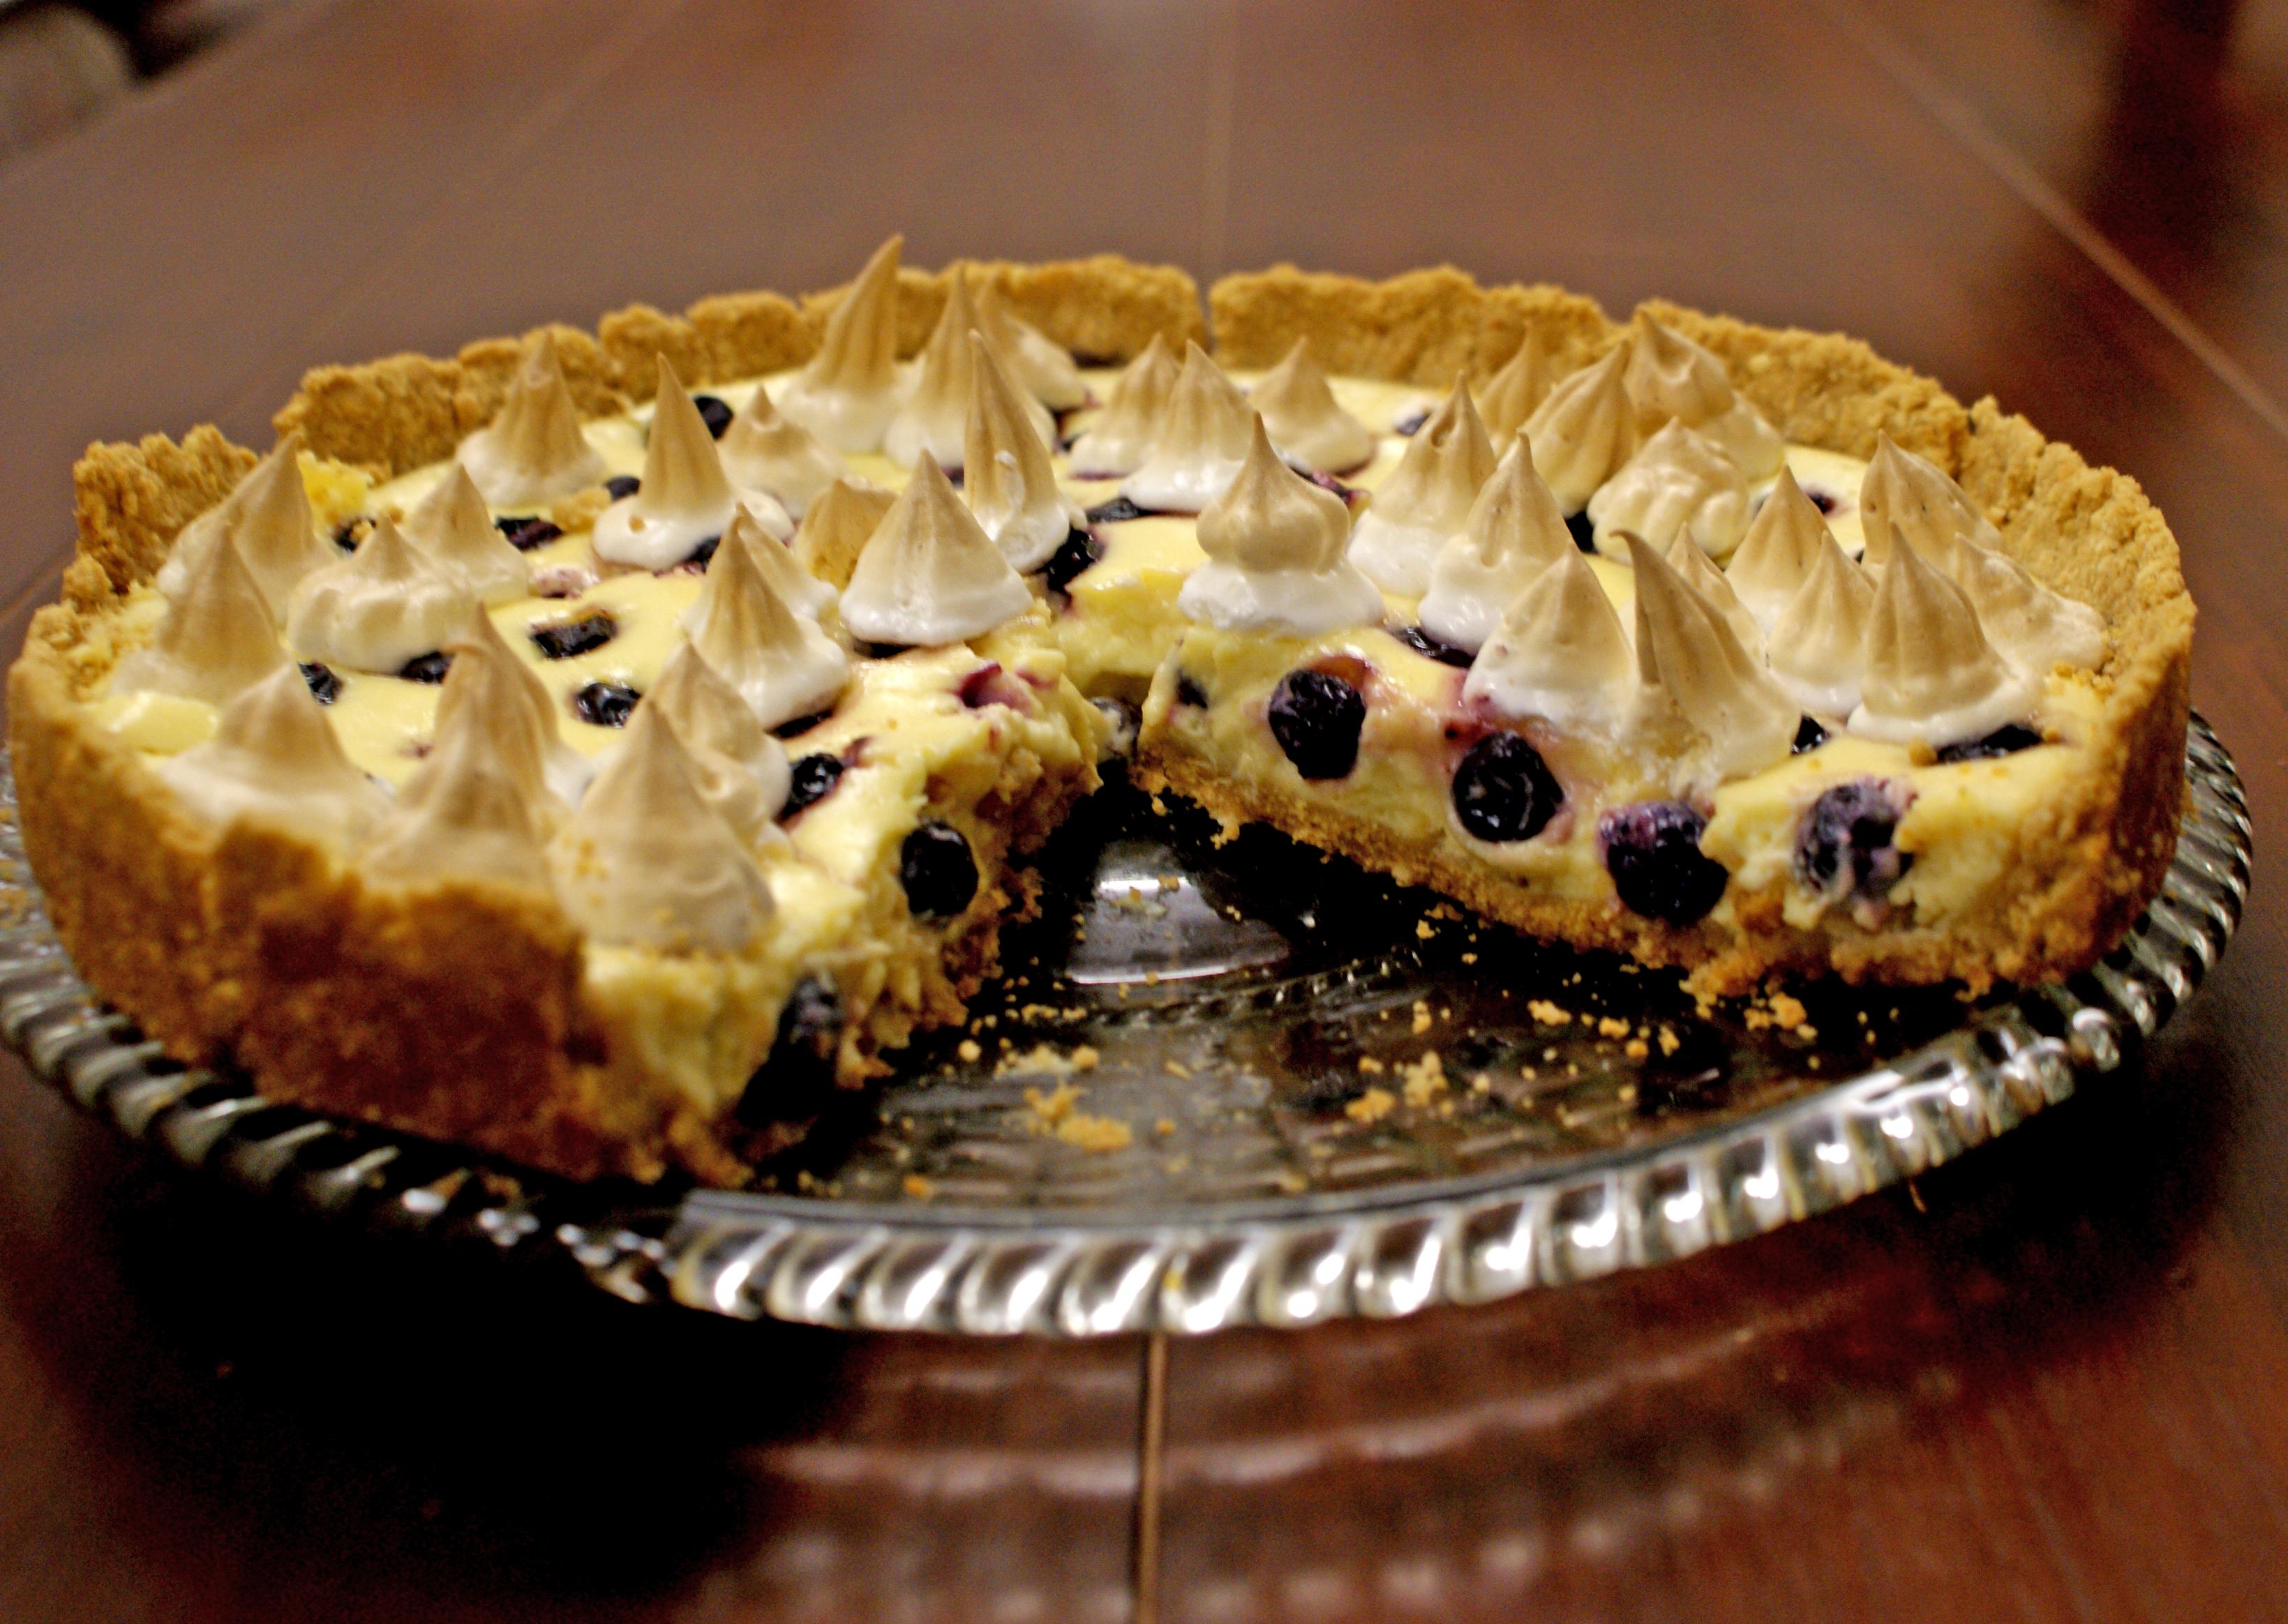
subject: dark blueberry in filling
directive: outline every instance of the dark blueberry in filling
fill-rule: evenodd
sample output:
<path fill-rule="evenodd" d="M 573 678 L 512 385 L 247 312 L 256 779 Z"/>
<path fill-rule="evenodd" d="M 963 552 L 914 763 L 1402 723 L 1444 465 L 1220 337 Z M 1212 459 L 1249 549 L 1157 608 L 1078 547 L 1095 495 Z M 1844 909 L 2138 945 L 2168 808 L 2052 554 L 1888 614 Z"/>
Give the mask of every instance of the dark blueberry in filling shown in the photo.
<path fill-rule="evenodd" d="M 735 1110 L 739 1120 L 750 1127 L 762 1127 L 796 1116 L 822 1102 L 835 1081 L 837 1055 L 843 1022 L 841 1003 L 831 983 L 812 975 L 798 981 L 783 1010 L 770 1057 L 751 1077 Z"/>
<path fill-rule="evenodd" d="M 1393 425 L 1394 432 L 1402 437 L 1411 437 L 1419 432 L 1430 414 L 1428 408 L 1418 408 L 1397 419 Z"/>
<path fill-rule="evenodd" d="M 1210 703 L 1209 696 L 1198 682 L 1188 674 L 1180 673 L 1177 680 L 1176 699 L 1178 704 L 1204 709 Z"/>
<path fill-rule="evenodd" d="M 608 479 L 604 482 L 606 490 L 615 501 L 624 499 L 636 493 L 640 487 L 640 479 L 632 475 L 617 475 Z"/>
<path fill-rule="evenodd" d="M 320 662 L 300 662 L 299 670 L 313 696 L 322 705 L 331 705 L 338 697 L 340 690 L 339 679 L 330 668 Z"/>
<path fill-rule="evenodd" d="M 617 635 L 615 616 L 605 611 L 596 611 L 572 622 L 533 628 L 528 636 L 546 659 L 566 659 L 608 644 Z"/>
<path fill-rule="evenodd" d="M 1467 651 L 1436 638 L 1418 626 L 1407 626 L 1392 634 L 1400 642 L 1438 662 L 1460 669 L 1467 669 L 1474 663 L 1474 656 Z"/>
<path fill-rule="evenodd" d="M 845 764 L 836 756 L 820 753 L 805 756 L 791 764 L 788 797 L 781 812 L 782 818 L 790 818 L 826 796 L 834 789 L 845 770 Z"/>
<path fill-rule="evenodd" d="M 1091 524 L 1123 522 L 1144 517 L 1146 511 L 1123 495 L 1116 496 L 1086 511 L 1086 516 Z"/>
<path fill-rule="evenodd" d="M 369 522 L 361 517 L 354 517 L 344 521 L 333 534 L 331 539 L 337 547 L 346 553 L 354 551 L 363 533 L 362 527 Z"/>
<path fill-rule="evenodd" d="M 1720 899 L 1728 881 L 1728 870 L 1703 853 L 1698 844 L 1707 820 L 1695 809 L 1680 802 L 1642 802 L 1608 812 L 1600 820 L 1599 833 L 1606 846 L 1606 865 L 1622 902 L 1641 915 L 1681 925 L 1704 918 Z"/>
<path fill-rule="evenodd" d="M 1347 776 L 1355 763 L 1366 708 L 1359 690 L 1340 677 L 1319 670 L 1297 669 L 1282 677 L 1268 703 L 1270 731 L 1302 777 L 1316 780 Z"/>
<path fill-rule="evenodd" d="M 1801 754 L 1817 749 L 1827 741 L 1829 734 L 1823 725 L 1812 717 L 1807 715 L 1802 717 L 1791 747 L 1791 753 Z"/>
<path fill-rule="evenodd" d="M 414 657 L 402 666 L 397 675 L 405 680 L 425 684 L 442 684 L 450 665 L 452 656 L 440 652 L 433 652 Z"/>
<path fill-rule="evenodd" d="M 687 564 L 695 565 L 703 572 L 720 546 L 720 534 L 702 539 L 686 560 Z"/>
<path fill-rule="evenodd" d="M 1813 890 L 1879 898 L 1905 871 L 1912 859 L 1895 846 L 1895 835 L 1904 797 L 1892 786 L 1870 777 L 1842 783 L 1824 792 L 1814 802 L 1805 816 L 1795 859 L 1798 874 Z"/>
<path fill-rule="evenodd" d="M 1823 490 L 1815 489 L 1806 490 L 1804 494 L 1823 515 L 1832 514 L 1839 504 L 1836 498 Z"/>
<path fill-rule="evenodd" d="M 548 520 L 536 517 L 498 519 L 495 522 L 511 545 L 520 551 L 531 551 L 561 536 L 564 533 L 561 527 Z"/>
<path fill-rule="evenodd" d="M 949 918 L 961 913 L 975 896 L 979 883 L 979 871 L 967 838 L 945 821 L 931 820 L 919 825 L 905 837 L 901 852 L 901 880 L 913 914 L 923 918 Z"/>
<path fill-rule="evenodd" d="M 725 401 L 710 394 L 700 394 L 693 396 L 693 403 L 713 439 L 719 440 L 733 422 L 734 413 Z"/>
<path fill-rule="evenodd" d="M 1303 469 L 1298 471 L 1312 483 L 1339 496 L 1348 505 L 1352 503 L 1359 493 L 1351 487 L 1331 475 L 1313 470 Z"/>
<path fill-rule="evenodd" d="M 783 740 L 796 738 L 830 717 L 833 712 L 830 709 L 808 714 L 781 724 L 770 730 L 775 735 Z"/>
<path fill-rule="evenodd" d="M 1569 516 L 1566 519 L 1567 527 L 1580 551 L 1594 553 L 1595 548 L 1593 523 L 1585 511 Z"/>
<path fill-rule="evenodd" d="M 1111 731 L 1105 748 L 1108 756 L 1124 759 L 1132 755 L 1140 725 L 1140 713 L 1136 706 L 1118 699 L 1099 698 L 1092 702 L 1111 723 Z"/>
<path fill-rule="evenodd" d="M 1060 592 L 1068 591 L 1072 582 L 1102 558 L 1102 548 L 1091 533 L 1085 529 L 1075 528 L 1070 530 L 1065 541 L 1041 568 L 1039 572 L 1049 589 Z"/>
<path fill-rule="evenodd" d="M 1563 802 L 1563 792 L 1537 750 L 1523 736 L 1499 731 L 1482 740 L 1465 755 L 1455 773 L 1451 793 L 1457 816 L 1466 831 L 1477 839 L 1498 843 L 1529 840 L 1543 829 Z"/>
<path fill-rule="evenodd" d="M 618 682 L 597 681 L 586 684 L 573 693 L 570 700 L 576 716 L 592 725 L 624 728 L 641 695 L 627 684 Z"/>
<path fill-rule="evenodd" d="M 2040 745 L 2044 741 L 2040 733 L 2022 725 L 2008 724 L 1982 738 L 1952 744 L 1936 751 L 1936 761 L 1946 763 L 1998 757 Z"/>

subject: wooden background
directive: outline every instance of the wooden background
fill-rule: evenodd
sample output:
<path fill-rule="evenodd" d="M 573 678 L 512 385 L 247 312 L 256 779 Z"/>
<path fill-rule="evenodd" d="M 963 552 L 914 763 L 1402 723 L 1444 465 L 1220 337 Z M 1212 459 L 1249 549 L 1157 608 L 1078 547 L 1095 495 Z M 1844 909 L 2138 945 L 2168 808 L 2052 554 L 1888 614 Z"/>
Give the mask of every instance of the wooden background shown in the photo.
<path fill-rule="evenodd" d="M 2145 483 L 2176 525 L 2202 615 L 2195 698 L 2240 757 L 2259 820 L 2260 879 L 2243 935 L 2212 984 L 2132 1073 L 1930 1178 L 1820 1222 L 1653 1273 L 1406 1323 L 1172 1344 L 979 1346 L 694 1323 L 313 1236 L 152 1168 L 10 1066 L 0 1081 L 0 1617 L 11 1620 L 1498 1620 L 2288 1619 L 2288 944 L 2268 863 L 2288 779 L 2288 16 L 2206 0 L 2141 12 L 2092 0 L 1684 0 L 1647 6 L 1340 0 L 725 5 L 679 0 L 305 4 L 0 178 L 0 644 L 12 650 L 69 544 L 68 464 L 85 441 L 211 420 L 252 439 L 304 368 L 735 287 L 827 284 L 894 228 L 916 260 L 1116 250 L 1214 273 L 1281 259 L 1375 274 L 1449 258 L 1486 279 L 1553 278 L 1625 309 L 1655 292 L 1760 320 L 1848 329 L 1972 397 L 1986 392 Z"/>

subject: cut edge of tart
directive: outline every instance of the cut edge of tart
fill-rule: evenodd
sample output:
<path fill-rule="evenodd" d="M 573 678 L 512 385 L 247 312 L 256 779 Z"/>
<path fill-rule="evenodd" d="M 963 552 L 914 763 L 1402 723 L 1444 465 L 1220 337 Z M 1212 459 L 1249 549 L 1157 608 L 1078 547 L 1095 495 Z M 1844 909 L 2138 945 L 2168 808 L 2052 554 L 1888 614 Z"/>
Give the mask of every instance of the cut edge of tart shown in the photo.
<path fill-rule="evenodd" d="M 981 881 L 958 913 L 930 929 L 874 927 L 878 953 L 837 973 L 835 1020 L 814 1021 L 822 988 L 796 986 L 784 963 L 726 960 L 661 983 L 640 955 L 601 980 L 563 906 L 542 891 L 464 875 L 411 888 L 367 884 L 333 852 L 258 821 L 201 828 L 124 737 L 84 725 L 85 704 L 124 654 L 121 604 L 156 575 L 180 529 L 226 497 L 257 457 L 208 428 L 91 448 L 75 471 L 79 543 L 59 604 L 42 610 L 10 677 L 10 727 L 26 842 L 59 932 L 88 979 L 183 1059 L 235 1058 L 271 1097 L 378 1121 L 572 1174 L 655 1176 L 672 1163 L 714 1182 L 740 1183 L 751 1160 L 797 1137 L 830 1085 L 860 1081 L 917 1027 L 955 1021 L 996 965 L 999 926 L 1031 907 L 1031 876 L 1016 864 L 1096 782 L 1089 709 L 1059 669 L 1037 685 L 1057 695 L 1045 749 L 1009 744 L 991 780 L 970 783 L 951 815 L 970 844 Z M 1999 524 L 2002 549 L 2038 579 L 2102 611 L 2111 635 L 2084 743 L 2093 764 L 2014 835 L 2006 905 L 1928 931 L 1791 925 L 1776 895 L 1744 895 L 1720 918 L 1684 927 L 1512 883 L 1454 838 L 1404 841 L 1330 796 L 1241 769 L 1168 725 L 1178 661 L 1164 664 L 1148 701 L 1137 775 L 1189 795 L 1228 825 L 1258 820 L 1539 934 L 1688 967 L 1704 992 L 1744 991 L 1774 971 L 1831 971 L 1855 980 L 2030 980 L 2085 968 L 2136 915 L 2165 873 L 2181 812 L 2192 612 L 2168 527 L 2138 487 L 1983 400 L 1970 408 L 1859 342 L 1650 304 L 1645 312 L 1720 356 L 1740 393 L 1786 440 L 1869 459 L 1883 434 L 1956 478 Z M 1282 267 L 1220 280 L 1208 296 L 1218 359 L 1226 368 L 1275 368 L 1304 338 L 1324 372 L 1442 388 L 1460 375 L 1482 386 L 1534 337 L 1554 378 L 1606 355 L 1627 331 L 1587 298 L 1546 286 L 1486 288 L 1449 267 L 1373 282 Z M 306 446 L 312 479 L 337 464 L 381 480 L 443 459 L 500 413 L 524 357 L 524 340 L 488 339 L 444 360 L 408 355 L 312 371 L 275 424 Z M 792 300 L 766 292 L 705 298 L 678 316 L 640 305 L 606 316 L 597 332 L 544 328 L 565 384 L 584 419 L 624 412 L 667 364 L 695 390 L 806 362 L 846 288 Z M 1053 265 L 959 262 L 935 274 L 902 268 L 894 283 L 897 355 L 916 355 L 936 326 L 957 275 L 1077 356 L 1104 363 L 1205 337 L 1196 287 L 1183 272 L 1105 257 Z M 642 1055 L 663 1034 L 662 1010 L 725 1049 L 769 1056 L 758 1100 L 694 1096 Z M 1014 670 L 1042 646 L 987 648 L 999 632 L 968 646 Z"/>

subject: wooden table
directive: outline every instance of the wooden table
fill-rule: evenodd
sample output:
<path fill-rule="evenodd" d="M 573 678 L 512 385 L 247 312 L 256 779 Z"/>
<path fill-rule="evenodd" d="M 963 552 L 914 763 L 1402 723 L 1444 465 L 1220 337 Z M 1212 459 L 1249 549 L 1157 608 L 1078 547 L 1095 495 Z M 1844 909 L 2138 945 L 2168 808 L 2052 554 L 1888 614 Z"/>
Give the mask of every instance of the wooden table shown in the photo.
<path fill-rule="evenodd" d="M 1466 1313 L 1151 1348 L 861 1339 L 650 1314 L 312 1235 L 149 1166 L 12 1067 L 0 1085 L 0 1616 L 11 1620 L 914 1619 L 2266 1619 L 2288 1612 L 2288 918 L 2263 872 L 2239 944 L 2141 1067 L 1912 1188 L 1686 1264 Z M 1280 259 L 1378 274 L 1447 257 L 1487 279 L 1557 279 L 1621 309 L 1653 292 L 1764 320 L 1850 329 L 1972 398 L 1985 392 L 2144 482 L 2175 523 L 2203 614 L 2195 698 L 2240 755 L 2267 850 L 2288 802 L 2288 128 L 2279 103 L 2288 20 L 2252 12 L 2229 52 L 2188 28 L 2055 0 L 1685 0 L 1653 8 L 1366 4 L 699 5 L 686 0 L 420 0 L 396 7 L 313 3 L 160 85 L 109 123 L 0 177 L 0 637 L 12 650 L 69 544 L 67 466 L 85 440 L 211 420 L 253 440 L 304 368 L 735 287 L 824 285 L 896 227 L 917 260 L 1117 250 L 1213 273 Z"/>

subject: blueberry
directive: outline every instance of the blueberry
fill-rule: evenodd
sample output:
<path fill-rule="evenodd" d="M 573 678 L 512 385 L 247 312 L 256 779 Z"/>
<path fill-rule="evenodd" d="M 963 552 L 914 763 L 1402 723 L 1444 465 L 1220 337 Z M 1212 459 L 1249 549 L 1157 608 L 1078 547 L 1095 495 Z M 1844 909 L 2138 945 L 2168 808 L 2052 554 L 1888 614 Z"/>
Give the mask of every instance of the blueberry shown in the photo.
<path fill-rule="evenodd" d="M 796 738 L 830 718 L 833 713 L 831 709 L 807 714 L 778 725 L 769 731 L 783 741 Z"/>
<path fill-rule="evenodd" d="M 688 565 L 695 565 L 703 572 L 719 548 L 721 537 L 719 534 L 703 538 L 694 549 L 684 562 Z"/>
<path fill-rule="evenodd" d="M 1459 669 L 1468 669 L 1474 662 L 1474 656 L 1467 651 L 1434 638 L 1418 626 L 1409 626 L 1398 630 L 1392 634 L 1397 640 L 1434 661 Z"/>
<path fill-rule="evenodd" d="M 1466 831 L 1477 839 L 1496 843 L 1523 841 L 1538 835 L 1562 804 L 1565 795 L 1539 753 L 1523 736 L 1498 731 L 1478 741 L 1463 757 L 1454 776 L 1451 793 L 1456 815 Z"/>
<path fill-rule="evenodd" d="M 1132 756 L 1140 726 L 1140 712 L 1137 707 L 1126 701 L 1110 698 L 1098 698 L 1092 702 L 1111 723 L 1111 733 L 1106 747 L 1108 754 L 1113 757 L 1124 758 Z"/>
<path fill-rule="evenodd" d="M 769 1058 L 751 1076 L 735 1109 L 738 1121 L 750 1127 L 759 1128 L 802 1115 L 822 1105 L 835 1082 L 843 1018 L 841 1003 L 832 983 L 816 976 L 806 976 L 795 985 L 783 1010 Z"/>
<path fill-rule="evenodd" d="M 616 501 L 624 499 L 635 494 L 640 487 L 640 479 L 631 475 L 616 475 L 604 481 L 608 495 Z"/>
<path fill-rule="evenodd" d="M 1566 518 L 1566 525 L 1578 550 L 1585 553 L 1593 553 L 1596 551 L 1593 523 L 1585 511 Z"/>
<path fill-rule="evenodd" d="M 1393 426 L 1394 432 L 1402 437 L 1410 438 L 1418 433 L 1430 415 L 1430 408 L 1424 407 L 1410 410 L 1394 421 Z"/>
<path fill-rule="evenodd" d="M 441 652 L 433 652 L 417 656 L 406 662 L 396 674 L 401 677 L 412 682 L 434 685 L 443 683 L 451 662 L 451 656 Z"/>
<path fill-rule="evenodd" d="M 791 764 L 789 793 L 780 816 L 789 819 L 831 793 L 845 771 L 845 764 L 836 756 L 819 753 L 803 757 Z"/>
<path fill-rule="evenodd" d="M 691 400 L 713 439 L 719 440 L 730 425 L 734 417 L 733 410 L 725 401 L 711 394 L 696 394 Z"/>
<path fill-rule="evenodd" d="M 511 545 L 521 551 L 533 550 L 561 536 L 564 533 L 560 527 L 546 519 L 536 517 L 498 519 L 495 522 Z"/>
<path fill-rule="evenodd" d="M 597 610 L 571 622 L 533 628 L 528 635 L 545 659 L 559 660 L 576 656 L 609 643 L 617 635 L 616 621 L 609 612 Z"/>
<path fill-rule="evenodd" d="M 1791 754 L 1802 754 L 1815 749 L 1824 743 L 1830 736 L 1826 728 L 1812 717 L 1806 715 L 1801 717 L 1791 748 Z"/>
<path fill-rule="evenodd" d="M 1273 734 L 1300 775 L 1309 780 L 1346 777 L 1355 764 L 1361 732 L 1365 719 L 1365 701 L 1356 687 L 1339 677 L 1313 669 L 1297 669 L 1282 677 L 1268 703 L 1268 721 Z"/>
<path fill-rule="evenodd" d="M 299 670 L 313 696 L 322 705 L 331 705 L 338 698 L 340 690 L 339 679 L 329 667 L 320 662 L 300 662 Z"/>
<path fill-rule="evenodd" d="M 345 552 L 354 552 L 370 522 L 361 516 L 354 516 L 342 523 L 332 534 L 331 540 L 336 546 Z"/>
<path fill-rule="evenodd" d="M 1179 705 L 1204 709 L 1210 703 L 1209 696 L 1204 687 L 1190 675 L 1180 672 L 1177 681 L 1176 701 Z"/>
<path fill-rule="evenodd" d="M 957 828 L 939 820 L 925 820 L 907 836 L 901 848 L 900 877 L 912 914 L 921 918 L 949 918 L 963 913 L 975 896 L 979 884 L 979 871 L 968 841 Z"/>
<path fill-rule="evenodd" d="M 583 721 L 598 726 L 624 727 L 641 694 L 628 685 L 615 681 L 592 681 L 577 689 L 570 698 L 575 714 Z"/>
<path fill-rule="evenodd" d="M 1839 504 L 1835 497 L 1823 490 L 1814 488 L 1804 491 L 1807 497 L 1823 515 L 1829 515 L 1834 512 Z"/>
<path fill-rule="evenodd" d="M 2006 725 L 1982 738 L 1946 746 L 1936 752 L 1937 762 L 1949 763 L 1999 757 L 2040 745 L 2045 741 L 2040 733 L 2024 725 L 2014 723 Z"/>
<path fill-rule="evenodd" d="M 1331 475 L 1318 471 L 1307 469 L 1299 471 L 1312 483 L 1342 499 L 1347 506 L 1354 504 L 1360 494 L 1357 490 Z"/>
<path fill-rule="evenodd" d="M 1699 842 L 1707 820 L 1693 808 L 1680 802 L 1643 802 L 1615 809 L 1600 819 L 1599 834 L 1605 845 L 1606 864 L 1622 903 L 1643 916 L 1680 925 L 1704 918 L 1720 899 L 1728 881 L 1728 871 L 1700 852 Z"/>
<path fill-rule="evenodd" d="M 1795 857 L 1797 873 L 1812 890 L 1830 894 L 1879 898 L 1903 875 L 1912 860 L 1895 844 L 1896 828 L 1907 797 L 1895 787 L 1871 778 L 1862 778 L 1830 788 L 1815 800 L 1804 817 Z"/>
<path fill-rule="evenodd" d="M 1046 585 L 1053 591 L 1069 592 L 1071 582 L 1102 558 L 1102 547 L 1088 530 L 1073 527 L 1064 542 L 1039 571 Z"/>
<path fill-rule="evenodd" d="M 1124 495 L 1117 495 L 1086 511 L 1086 516 L 1091 525 L 1123 522 L 1145 517 L 1147 512 Z"/>

